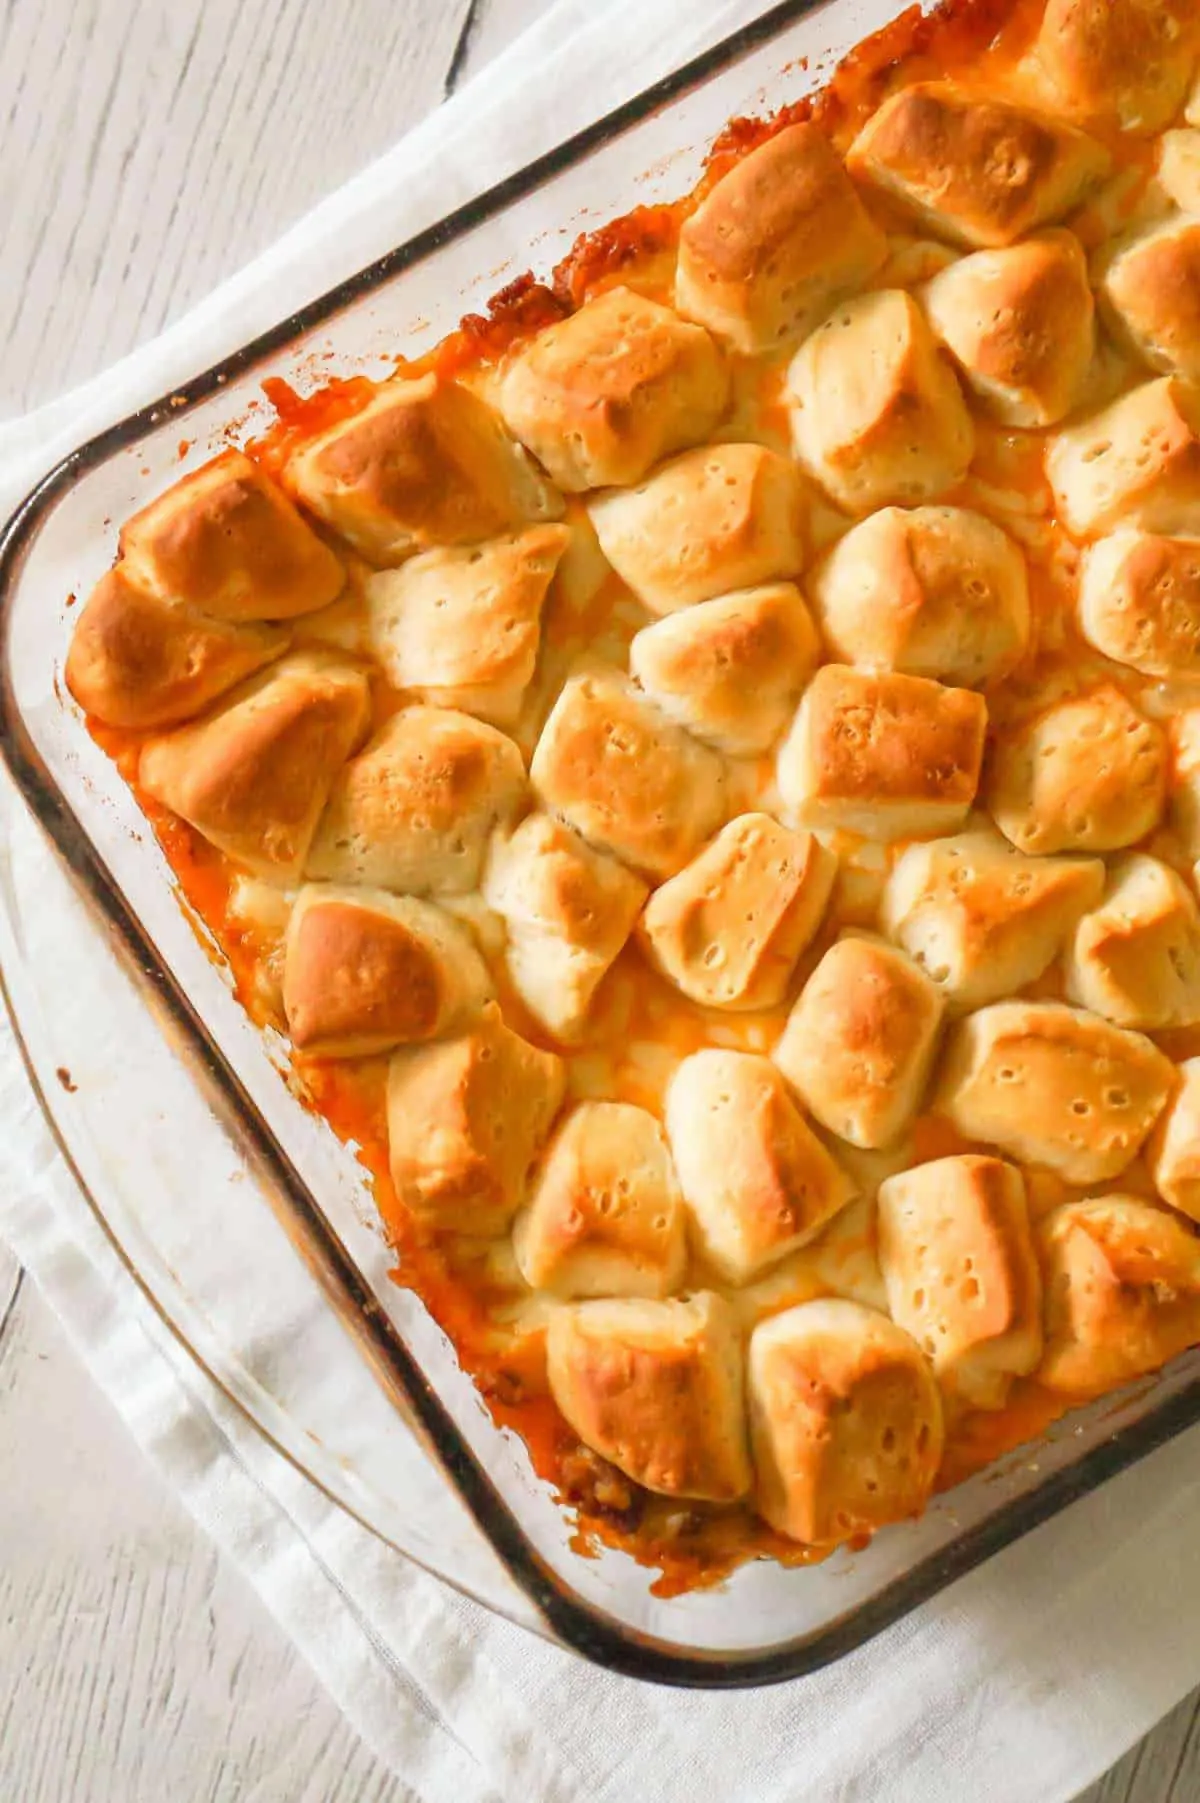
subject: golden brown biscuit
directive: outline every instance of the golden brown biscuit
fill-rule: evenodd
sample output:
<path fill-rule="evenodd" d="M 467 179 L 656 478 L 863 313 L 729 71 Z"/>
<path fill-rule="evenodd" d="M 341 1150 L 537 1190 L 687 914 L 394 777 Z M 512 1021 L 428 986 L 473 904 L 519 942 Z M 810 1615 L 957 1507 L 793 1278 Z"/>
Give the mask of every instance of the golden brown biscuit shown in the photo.
<path fill-rule="evenodd" d="M 1200 382 L 1200 218 L 1175 215 L 1121 241 L 1106 260 L 1099 292 L 1108 318 L 1118 334 L 1153 369 Z"/>
<path fill-rule="evenodd" d="M 1068 999 L 1124 1026 L 1153 1031 L 1200 1022 L 1200 911 L 1190 890 L 1174 870 L 1154 857 L 1131 853 L 1112 862 L 1104 894 L 1097 905 L 1080 919 L 1065 952 L 1064 975 Z"/>
<path fill-rule="evenodd" d="M 561 517 L 562 501 L 486 403 L 461 384 L 430 373 L 419 378 L 386 381 L 365 408 L 327 430 L 295 454 L 288 463 L 285 479 L 304 504 L 376 564 L 395 564 L 421 549 L 477 542 L 533 522 Z"/>
<path fill-rule="evenodd" d="M 1146 1164 L 1158 1194 L 1170 1205 L 1195 1221 L 1200 1221 L 1200 1058 L 1190 1058 L 1177 1066 L 1178 1081 L 1174 1095 L 1153 1129 L 1145 1149 Z"/>
<path fill-rule="evenodd" d="M 979 513 L 956 507 L 930 506 L 907 509 L 885 507 L 852 527 L 809 576 L 804 584 L 829 653 L 840 662 L 928 677 L 965 687 L 980 686 L 1008 673 L 1018 663 L 1030 640 L 1030 609 L 1025 561 L 1017 545 L 996 525 Z"/>
<path fill-rule="evenodd" d="M 928 321 L 953 358 L 967 386 L 983 410 L 1005 425 L 1027 428 L 1045 427 L 1062 419 L 1077 404 L 1095 349 L 1094 307 L 1083 248 L 1072 232 L 1053 230 L 1013 246 L 974 253 L 955 262 L 926 285 L 921 298 Z"/>
<path fill-rule="evenodd" d="M 325 800 L 344 762 L 363 740 L 371 718 L 368 685 L 364 671 L 324 652 L 293 652 L 227 695 L 212 714 L 143 744 L 139 765 L 139 783 L 148 794 L 182 817 L 220 850 L 261 876 L 284 882 L 295 881 L 301 874 Z"/>
<path fill-rule="evenodd" d="M 890 96 L 862 129 L 848 153 L 847 165 L 853 175 L 878 187 L 936 235 L 971 248 L 998 248 L 1065 216 L 1108 171 L 1110 159 L 1102 147 L 1079 130 L 1000 100 L 972 95 L 943 82 L 917 82 Z"/>
<path fill-rule="evenodd" d="M 1106 881 L 1103 861 L 1093 858 L 1029 858 L 1020 854 L 997 832 L 981 830 L 907 847 L 888 874 L 879 917 L 883 930 L 912 956 L 940 988 L 952 1013 L 964 1012 L 1014 993 L 1044 974 L 1083 914 L 1098 903 Z"/>
<path fill-rule="evenodd" d="M 1066 1203 L 1044 1217 L 1036 1230 L 1044 1271 L 1046 1348 L 1038 1380 L 1051 1388 L 1075 1395 L 1096 1395 L 1115 1388 L 1166 1363 L 1200 1339 L 1200 1241 L 1178 1218 L 1130 1196 L 1111 1195 Z"/>
<path fill-rule="evenodd" d="M 819 927 L 837 873 L 837 858 L 810 834 L 791 832 L 763 813 L 736 816 L 683 870 L 659 887 L 649 899 L 638 926 L 638 937 L 649 960 L 681 993 L 703 1006 L 745 1011 L 775 1007 L 784 999 L 797 961 Z"/>
<path fill-rule="evenodd" d="M 1164 132 L 1159 140 L 1156 180 L 1165 197 L 1185 214 L 1200 214 L 1200 132 L 1193 125 Z"/>
<path fill-rule="evenodd" d="M 965 1138 L 993 1145 L 1024 1163 L 1047 1166 L 1072 1184 L 1110 1182 L 1134 1159 L 1175 1085 L 1173 1065 L 1149 1040 L 1090 1013 L 1056 1002 L 1015 1000 L 987 1006 L 956 1024 L 948 1041 L 935 1104 Z"/>
<path fill-rule="evenodd" d="M 1168 823 L 1186 855 L 1193 859 L 1200 855 L 1200 708 L 1187 708 L 1179 711 L 1169 722 L 1170 766 Z"/>
<path fill-rule="evenodd" d="M 393 715 L 337 777 L 305 867 L 309 878 L 361 883 L 416 894 L 465 892 L 477 887 L 489 835 L 495 826 L 512 818 L 526 793 L 526 777 L 520 751 L 504 734 L 468 715 L 447 709 L 412 705 Z"/>
<path fill-rule="evenodd" d="M 770 349 L 811 329 L 837 298 L 862 287 L 886 260 L 887 239 L 866 213 L 840 161 L 825 135 L 809 122 L 784 128 L 741 158 L 708 193 L 681 227 L 676 278 L 676 304 L 680 311 L 748 355 Z"/>
<path fill-rule="evenodd" d="M 865 672 L 833 664 L 822 666 L 804 693 L 796 718 L 778 753 L 776 782 L 791 823 L 816 830 L 839 829 L 886 841 L 950 831 L 964 823 L 978 787 L 987 717 L 986 703 L 979 694 L 906 674 Z"/>
<path fill-rule="evenodd" d="M 200 713 L 228 689 L 282 654 L 290 642 L 286 630 L 267 624 L 221 620 L 164 600 L 131 585 L 121 563 L 101 577 L 81 612 L 73 633 L 64 672 L 67 688 L 85 711 L 108 725 L 139 731 L 174 726 Z"/>
<path fill-rule="evenodd" d="M 779 735 L 790 718 L 800 692 L 819 660 L 817 633 L 797 587 L 789 582 L 738 591 L 682 610 L 655 622 L 634 635 L 629 652 L 630 672 L 662 710 L 693 734 L 734 757 L 765 751 Z"/>
<path fill-rule="evenodd" d="M 119 542 L 127 580 L 160 600 L 181 603 L 213 617 L 233 621 L 292 619 L 332 602 L 343 586 L 344 572 L 337 555 L 317 537 L 277 485 L 242 452 L 230 449 L 178 482 L 124 525 Z"/>
<path fill-rule="evenodd" d="M 751 1484 L 743 1401 L 743 1353 L 736 1322 L 726 1300 L 710 1291 L 677 1300 L 606 1299 L 561 1307 L 551 1315 L 547 1339 L 547 1368 L 555 1403 L 583 1442 L 645 1488 L 664 1495 L 730 1502 L 745 1494 Z"/>
<path fill-rule="evenodd" d="M 721 418 L 728 396 L 728 375 L 719 350 L 706 331 L 630 289 L 618 286 L 585 303 L 574 315 L 542 331 L 516 354 L 502 381 L 498 403 L 510 429 L 568 493 L 638 482 L 658 460 L 706 438 Z"/>
<path fill-rule="evenodd" d="M 920 1107 L 934 1058 L 944 1005 L 935 983 L 904 953 L 871 936 L 847 935 L 828 949 L 804 986 L 772 1056 L 811 1114 L 827 1129 L 858 1148 L 882 1148 L 894 1143 L 912 1122 Z"/>
<path fill-rule="evenodd" d="M 662 879 L 681 868 L 726 815 L 726 777 L 720 758 L 673 724 L 619 672 L 601 667 L 568 678 L 547 720 L 531 763 L 531 781 L 542 802 L 590 842 L 638 870 Z"/>
<path fill-rule="evenodd" d="M 790 460 L 759 444 L 720 443 L 690 451 L 664 464 L 633 489 L 599 495 L 589 503 L 589 514 L 605 556 L 646 608 L 659 616 L 746 587 L 796 575 L 803 566 L 808 505 L 800 472 Z"/>
<path fill-rule="evenodd" d="M 671 1080 L 666 1097 L 666 1126 L 697 1249 L 727 1284 L 743 1285 L 787 1254 L 809 1243 L 854 1196 L 856 1187 L 804 1121 L 781 1076 L 766 1057 L 709 1047 L 684 1059 Z"/>
<path fill-rule="evenodd" d="M 500 831 L 493 836 L 482 883 L 483 900 L 504 919 L 507 935 L 504 957 L 509 978 L 526 1008 L 547 1031 L 563 1042 L 579 1038 L 597 987 L 626 942 L 647 895 L 647 884 L 612 858 L 590 847 L 571 828 L 541 812 L 528 815 L 510 834 Z"/>
<path fill-rule="evenodd" d="M 319 1057 L 357 1058 L 384 1052 L 399 1044 L 433 1039 L 479 1012 L 493 993 L 488 971 L 467 928 L 433 903 L 376 890 L 310 884 L 300 891 L 288 924 L 284 947 L 283 1004 L 290 1037 L 296 1050 Z"/>
<path fill-rule="evenodd" d="M 1185 97 L 1200 42 L 1200 26 L 1192 0 L 1048 0 L 1034 54 L 1053 90 L 1055 103 L 1075 117 L 1139 132 L 1152 132 L 1167 124 Z"/>
<path fill-rule="evenodd" d="M 877 1209 L 879 1257 L 892 1318 L 923 1347 L 944 1390 L 971 1408 L 1003 1408 L 1012 1379 L 1034 1372 L 1042 1355 L 1041 1281 L 1031 1234 L 1023 1179 L 1017 1168 L 991 1156 L 965 1155 L 942 1158 L 888 1178 L 879 1187 Z"/>
<path fill-rule="evenodd" d="M 787 373 L 793 441 L 799 459 L 837 506 L 852 514 L 865 514 L 890 503 L 916 503 L 936 499 L 964 479 L 975 449 L 975 431 L 956 378 L 915 301 L 905 290 L 874 290 L 839 305 L 803 343 Z"/>
<path fill-rule="evenodd" d="M 1200 677 L 1200 539 L 1174 538 L 1124 529 L 1092 544 L 1083 557 L 1079 590 L 1079 625 L 1085 639 L 1104 655 L 1152 677 Z"/>
<path fill-rule="evenodd" d="M 684 1208 L 661 1124 L 643 1108 L 612 1101 L 583 1101 L 569 1112 L 548 1146 L 532 1184 L 528 1205 L 514 1222 L 513 1239 L 518 1266 L 528 1285 L 571 1299 L 603 1296 L 664 1297 L 678 1290 L 684 1279 L 687 1259 Z"/>
<path fill-rule="evenodd" d="M 366 584 L 367 633 L 369 645 L 392 685 L 431 703 L 460 709 L 503 727 L 514 725 L 537 660 L 542 607 L 558 563 L 571 537 L 568 527 L 548 523 L 473 546 L 436 549 L 411 558 L 398 569 L 377 573 Z"/>
<path fill-rule="evenodd" d="M 563 1095 L 565 1076 L 562 1059 L 525 1042 L 505 1025 L 496 1004 L 488 1004 L 478 1022 L 457 1036 L 396 1052 L 388 1072 L 387 1109 L 391 1175 L 400 1203 L 431 1228 L 481 1236 L 505 1232 L 522 1201 L 529 1168 L 547 1136 Z"/>
<path fill-rule="evenodd" d="M 929 1499 L 943 1448 L 943 1423 L 939 1391 L 930 1366 L 913 1339 L 884 1315 L 853 1301 L 829 1299 L 805 1303 L 761 1322 L 750 1336 L 747 1364 L 747 1391 L 758 1510 L 774 1529 L 803 1544 L 828 1545 L 917 1514 Z"/>
<path fill-rule="evenodd" d="M 1075 537 L 1089 539 L 1125 525 L 1163 533 L 1200 532 L 1200 393 L 1176 378 L 1164 377 L 1133 389 L 1100 411 L 1048 439 L 1044 463 L 1061 522 Z"/>
<path fill-rule="evenodd" d="M 999 736 L 992 755 L 986 789 L 986 804 L 1005 836 L 1020 850 L 1032 855 L 1071 851 L 1104 852 L 1131 845 L 1154 829 L 1163 813 L 1167 770 L 1166 739 L 1159 725 L 1143 717 L 1116 687 L 1104 686 L 1053 704 Z"/>

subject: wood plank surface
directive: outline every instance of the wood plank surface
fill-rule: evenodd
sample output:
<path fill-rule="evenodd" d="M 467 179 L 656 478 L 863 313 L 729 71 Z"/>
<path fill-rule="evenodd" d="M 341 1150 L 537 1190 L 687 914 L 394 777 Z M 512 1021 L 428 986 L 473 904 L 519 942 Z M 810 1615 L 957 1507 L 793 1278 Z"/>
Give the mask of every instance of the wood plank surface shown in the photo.
<path fill-rule="evenodd" d="M 71 386 L 154 334 L 469 77 L 547 6 L 548 0 L 32 0 L 0 0 L 0 244 L 0 419 L 17 415 Z M 0 1246 L 0 1801 L 7 1803 L 399 1803 L 411 1793 L 381 1769 L 238 1573 L 210 1546 L 139 1454 L 84 1372 L 46 1306 Z M 1187 1700 L 1080 1803 L 1195 1803 L 1200 1796 L 1200 1694 Z"/>

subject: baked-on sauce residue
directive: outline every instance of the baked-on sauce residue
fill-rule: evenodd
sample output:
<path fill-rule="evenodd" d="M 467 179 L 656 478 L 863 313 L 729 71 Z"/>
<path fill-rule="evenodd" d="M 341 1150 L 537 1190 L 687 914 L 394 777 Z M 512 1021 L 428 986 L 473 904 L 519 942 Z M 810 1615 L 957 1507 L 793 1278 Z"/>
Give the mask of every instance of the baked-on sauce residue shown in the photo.
<path fill-rule="evenodd" d="M 654 1593 L 668 1596 L 718 1581 L 744 1559 L 761 1556 L 801 1565 L 823 1555 L 779 1537 L 743 1506 L 724 1508 L 651 1496 L 582 1448 L 546 1393 L 542 1326 L 513 1307 L 515 1286 L 494 1246 L 443 1245 L 422 1233 L 399 1205 L 389 1176 L 384 1102 L 386 1058 L 355 1063 L 295 1059 L 293 1087 L 353 1149 L 367 1174 L 396 1257 L 395 1281 L 416 1291 L 452 1341 L 496 1422 L 522 1437 L 535 1468 L 578 1512 L 577 1549 L 587 1554 L 602 1540 L 658 1570 Z M 681 221 L 731 163 L 774 131 L 803 117 L 817 120 L 843 150 L 903 67 L 905 80 L 971 71 L 972 82 L 985 88 L 1026 50 L 1042 13 L 1039 0 L 952 0 L 928 16 L 914 6 L 852 53 L 824 90 L 767 119 L 736 119 L 720 133 L 696 191 L 672 206 L 643 207 L 580 239 L 545 281 L 528 274 L 508 284 L 483 315 L 468 316 L 432 352 L 397 369 L 414 377 L 430 369 L 458 376 L 484 373 L 516 342 L 570 312 L 599 287 L 635 275 L 644 291 L 653 292 L 661 270 L 664 298 Z M 626 950 L 602 988 L 597 1063 L 603 1066 L 603 1092 L 659 1109 L 666 1076 L 681 1055 L 712 1042 L 765 1051 L 772 1044 L 761 1016 L 712 1016 L 686 1002 Z M 222 854 L 139 791 L 139 796 L 198 927 L 227 963 L 239 997 L 256 1020 L 279 1020 L 268 955 L 279 947 L 235 906 L 236 874 Z M 966 1414 L 951 1425 L 939 1486 L 944 1490 L 1043 1432 L 1068 1403 L 1027 1380 L 1016 1385 L 1004 1410 Z M 279 377 L 261 384 L 277 418 L 248 451 L 274 474 L 304 441 L 368 403 L 375 387 L 366 377 L 335 380 L 304 398 Z M 853 1209 L 822 1260 L 813 1260 L 804 1292 L 767 1276 L 752 1300 L 759 1313 L 828 1291 L 835 1268 L 853 1290 L 858 1261 L 871 1260 L 869 1213 Z M 1044 488 L 1038 443 L 977 421 L 980 447 L 972 475 L 1039 500 Z M 1053 575 L 1029 558 L 1044 677 L 1047 656 L 1076 656 Z M 916 1124 L 914 1158 L 921 1161 L 963 1149 L 947 1123 L 927 1116 Z M 844 925 L 872 911 L 848 890 L 801 965 L 802 978 Z M 137 739 L 92 722 L 90 728 L 136 790 Z M 545 620 L 546 642 L 585 636 L 609 605 L 603 590 L 589 614 Z M 540 1034 L 510 994 L 501 996 L 515 1028 L 536 1041 Z M 587 1093 L 587 1055 L 573 1060 L 572 1092 Z M 771 397 L 762 394 L 758 425 L 771 424 Z M 1146 153 L 1110 140 L 1114 152 L 1126 160 Z"/>

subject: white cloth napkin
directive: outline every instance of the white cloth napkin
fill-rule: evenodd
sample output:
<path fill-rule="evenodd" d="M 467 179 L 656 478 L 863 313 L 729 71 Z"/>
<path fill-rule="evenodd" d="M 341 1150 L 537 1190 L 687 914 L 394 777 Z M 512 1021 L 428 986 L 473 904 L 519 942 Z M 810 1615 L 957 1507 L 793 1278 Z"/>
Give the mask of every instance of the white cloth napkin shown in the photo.
<path fill-rule="evenodd" d="M 669 1691 L 602 1674 L 477 1608 L 384 1547 L 283 1461 L 182 1352 L 146 1305 L 84 1205 L 44 1126 L 6 1029 L 0 1036 L 0 1228 L 59 1314 L 94 1375 L 200 1524 L 238 1563 L 368 1742 L 425 1803 L 693 1803 L 698 1794 L 722 1803 L 941 1803 L 1063 1803 L 1102 1771 L 1200 1679 L 1200 1431 L 1180 1438 L 958 1584 L 857 1654 L 818 1676 L 763 1692 L 722 1695 Z M 561 0 L 557 8 L 462 94 L 155 343 L 82 390 L 0 434 L 0 491 L 10 498 L 79 439 L 168 387 L 575 128 L 583 91 L 595 117 L 757 10 L 728 0 Z M 66 884 L 34 827 L 7 794 L 4 860 L 54 906 Z"/>

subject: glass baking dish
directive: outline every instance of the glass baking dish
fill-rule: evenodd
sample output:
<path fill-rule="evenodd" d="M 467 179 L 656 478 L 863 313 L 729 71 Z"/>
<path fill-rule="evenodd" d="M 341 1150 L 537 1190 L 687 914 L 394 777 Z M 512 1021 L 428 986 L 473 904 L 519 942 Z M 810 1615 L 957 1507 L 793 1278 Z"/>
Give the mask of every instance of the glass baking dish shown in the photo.
<path fill-rule="evenodd" d="M 654 1574 L 615 1549 L 585 1559 L 571 1548 L 572 1523 L 533 1471 L 522 1443 L 495 1426 L 445 1338 L 415 1295 L 396 1286 L 360 1165 L 282 1082 L 283 1051 L 251 1025 L 181 904 L 170 868 L 115 767 L 92 741 L 60 681 L 73 605 L 114 558 L 117 523 L 221 445 L 253 433 L 261 377 L 280 374 L 302 390 L 341 374 L 386 372 L 392 354 L 419 355 L 519 269 L 549 270 L 584 227 L 684 191 L 698 175 L 704 148 L 731 116 L 772 110 L 819 85 L 849 48 L 903 10 L 882 0 L 785 0 L 640 97 L 387 256 L 174 393 L 91 440 L 53 470 L 15 513 L 0 539 L 0 748 L 11 776 L 66 873 L 70 890 L 53 906 L 57 868 L 33 881 L 9 852 L 0 868 L 0 953 L 8 998 L 42 1102 L 95 1216 L 165 1323 L 282 1452 L 384 1539 L 488 1605 L 611 1668 L 658 1681 L 740 1687 L 800 1675 L 850 1650 L 1003 1546 L 1200 1417 L 1200 1350 L 1121 1395 L 1076 1412 L 865 1548 L 796 1570 L 761 1561 L 741 1567 L 721 1588 L 662 1599 L 652 1592 Z M 313 1385 L 312 1367 L 334 1369 L 347 1331 L 383 1383 L 350 1409 L 338 1384 Z M 295 1259 L 321 1283 L 325 1310 L 296 1361 Z M 231 1289 L 216 1246 L 245 1248 L 242 1282 Z M 329 1359 L 313 1358 L 312 1334 L 329 1336 Z M 222 1325 L 238 1318 L 240 1353 Z"/>

